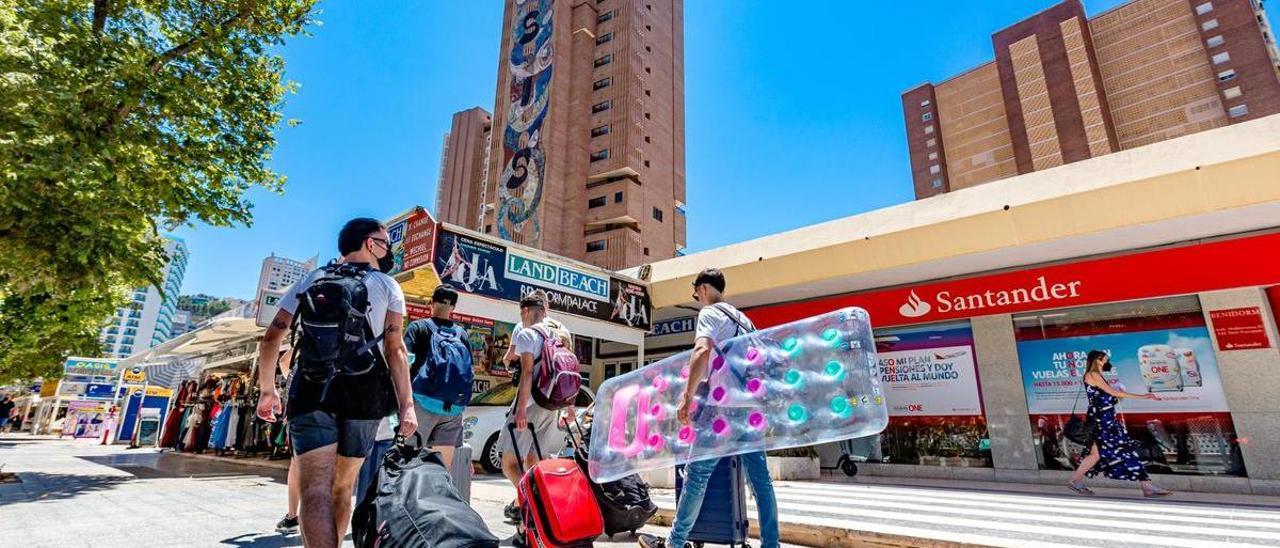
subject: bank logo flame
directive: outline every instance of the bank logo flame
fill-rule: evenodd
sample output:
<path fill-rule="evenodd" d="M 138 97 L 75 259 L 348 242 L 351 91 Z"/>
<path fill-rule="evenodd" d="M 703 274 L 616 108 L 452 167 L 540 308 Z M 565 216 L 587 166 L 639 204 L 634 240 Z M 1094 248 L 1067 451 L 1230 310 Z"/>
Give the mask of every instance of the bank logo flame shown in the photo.
<path fill-rule="evenodd" d="M 906 303 L 899 308 L 899 311 L 902 316 L 910 318 L 915 318 L 923 316 L 927 314 L 932 310 L 932 306 L 928 303 L 919 298 L 917 294 L 912 290 Z"/>

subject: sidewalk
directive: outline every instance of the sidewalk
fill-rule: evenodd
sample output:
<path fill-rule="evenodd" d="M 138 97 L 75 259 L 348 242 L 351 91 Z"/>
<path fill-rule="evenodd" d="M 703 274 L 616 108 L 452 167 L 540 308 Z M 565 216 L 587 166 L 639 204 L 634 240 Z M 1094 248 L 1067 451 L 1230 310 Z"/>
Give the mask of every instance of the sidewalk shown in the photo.
<path fill-rule="evenodd" d="M 1142 499 L 1137 490 L 1097 489 L 1098 495 L 1089 499 L 1052 486 L 890 478 L 867 478 L 854 481 L 775 482 L 785 542 L 813 546 L 936 546 L 1065 547 L 1069 546 L 1140 547 L 1280 546 L 1280 498 L 1241 495 L 1195 494 L 1177 498 L 1157 500 Z M 514 491 L 505 481 L 479 477 L 472 495 L 507 501 Z M 668 526 L 675 509 L 674 491 L 656 488 L 652 494 L 660 509 L 657 522 Z M 752 521 L 756 507 L 753 499 L 749 503 Z"/>

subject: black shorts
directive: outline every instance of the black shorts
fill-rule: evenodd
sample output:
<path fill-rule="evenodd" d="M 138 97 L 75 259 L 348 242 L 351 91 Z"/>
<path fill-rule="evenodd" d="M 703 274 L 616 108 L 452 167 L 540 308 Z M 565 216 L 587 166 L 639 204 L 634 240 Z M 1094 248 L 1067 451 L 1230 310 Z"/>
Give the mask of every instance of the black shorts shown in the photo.
<path fill-rule="evenodd" d="M 344 457 L 357 458 L 366 458 L 371 454 L 380 420 L 342 419 L 332 413 L 324 411 L 312 411 L 289 418 L 287 422 L 288 432 L 292 442 L 293 452 L 296 457 L 315 449 L 334 444 L 337 444 L 337 454 Z"/>

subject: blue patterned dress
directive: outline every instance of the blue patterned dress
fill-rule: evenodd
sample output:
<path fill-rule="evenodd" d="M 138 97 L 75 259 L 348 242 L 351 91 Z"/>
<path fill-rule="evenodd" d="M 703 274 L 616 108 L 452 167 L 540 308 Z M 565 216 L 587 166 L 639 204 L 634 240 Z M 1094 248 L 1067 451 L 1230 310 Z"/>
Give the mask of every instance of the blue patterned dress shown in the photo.
<path fill-rule="evenodd" d="M 1096 421 L 1098 428 L 1096 443 L 1099 449 L 1100 459 L 1086 474 L 1092 478 L 1102 471 L 1108 478 L 1132 481 L 1149 481 L 1149 476 L 1140 461 L 1125 427 L 1117 418 L 1115 408 L 1117 398 L 1092 385 L 1085 385 L 1089 404 L 1088 415 Z M 1091 448 L 1086 448 L 1081 458 L 1089 456 Z"/>

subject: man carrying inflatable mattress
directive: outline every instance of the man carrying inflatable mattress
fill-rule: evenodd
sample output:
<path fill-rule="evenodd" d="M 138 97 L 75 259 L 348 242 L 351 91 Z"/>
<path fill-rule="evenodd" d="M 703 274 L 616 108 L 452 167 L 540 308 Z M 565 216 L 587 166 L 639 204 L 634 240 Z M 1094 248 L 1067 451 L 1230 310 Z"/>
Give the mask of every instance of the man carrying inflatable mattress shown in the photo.
<path fill-rule="evenodd" d="M 687 426 L 691 425 L 690 414 L 696 392 L 706 374 L 716 344 L 754 329 L 750 320 L 732 305 L 722 302 L 725 283 L 724 275 L 717 269 L 706 269 L 698 275 L 693 284 L 693 298 L 703 306 L 697 317 L 694 348 L 688 362 L 689 380 L 681 396 L 677 416 L 680 423 Z M 697 520 L 708 482 L 720 459 L 712 458 L 689 463 L 686 469 L 686 477 L 670 536 L 666 540 L 647 534 L 639 535 L 639 545 L 646 548 L 684 547 L 687 536 Z M 779 547 L 779 529 L 775 494 L 763 450 L 739 456 L 756 499 L 762 548 Z"/>

